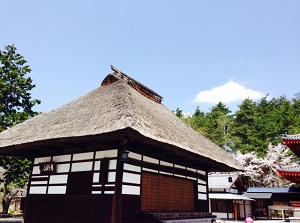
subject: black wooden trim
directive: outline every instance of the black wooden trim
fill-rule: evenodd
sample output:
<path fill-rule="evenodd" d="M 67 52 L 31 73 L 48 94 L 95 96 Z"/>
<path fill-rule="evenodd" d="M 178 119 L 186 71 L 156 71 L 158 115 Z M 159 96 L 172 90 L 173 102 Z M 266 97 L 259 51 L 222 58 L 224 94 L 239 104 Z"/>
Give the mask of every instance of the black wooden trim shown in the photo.
<path fill-rule="evenodd" d="M 75 160 L 73 160 L 73 155 L 75 154 L 71 154 L 70 153 L 71 157 L 69 161 L 62 161 L 58 162 L 54 161 L 52 162 L 55 162 L 56 165 L 65 164 L 74 163 L 89 162 L 100 161 L 104 158 L 91 159 Z M 105 157 L 106 159 L 111 160 L 117 160 L 117 157 Z M 38 166 L 41 164 L 39 163 L 35 164 L 32 165 L 34 166 Z"/>
<path fill-rule="evenodd" d="M 53 184 L 32 184 L 29 186 L 34 187 L 40 186 L 39 187 L 43 186 L 44 187 L 59 186 L 67 186 L 67 184 L 65 183 L 57 183 Z"/>
<path fill-rule="evenodd" d="M 131 186 L 135 186 L 140 187 L 141 185 L 137 183 L 135 183 L 123 182 L 123 185 Z"/>
<path fill-rule="evenodd" d="M 126 173 L 128 173 L 137 175 L 141 175 L 141 172 L 134 171 L 130 170 L 125 170 L 124 168 L 123 172 Z"/>
<path fill-rule="evenodd" d="M 114 191 L 115 189 L 115 187 L 113 186 L 107 186 L 101 187 L 103 186 L 97 187 L 96 188 L 93 184 L 92 191 L 101 191 L 101 194 L 103 194 L 103 192 L 108 191 Z"/>
<path fill-rule="evenodd" d="M 46 177 L 32 178 L 31 177 L 31 181 L 48 181 L 49 180 L 49 176 L 44 176 Z"/>
<path fill-rule="evenodd" d="M 138 160 L 132 158 L 128 158 L 128 160 L 124 163 L 126 163 L 138 166 L 155 170 L 160 171 L 168 172 L 172 174 L 176 174 L 186 176 L 194 177 L 201 180 L 206 181 L 207 179 L 207 177 L 203 175 L 189 170 L 173 167 L 165 166 L 157 164 L 147 162 Z"/>

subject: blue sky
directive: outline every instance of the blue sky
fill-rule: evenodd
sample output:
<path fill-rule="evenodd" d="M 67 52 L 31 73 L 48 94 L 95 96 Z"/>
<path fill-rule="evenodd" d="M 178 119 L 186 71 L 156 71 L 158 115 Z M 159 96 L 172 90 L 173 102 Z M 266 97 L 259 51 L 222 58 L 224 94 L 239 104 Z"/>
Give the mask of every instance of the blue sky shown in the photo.
<path fill-rule="evenodd" d="M 32 93 L 33 97 L 41 100 L 42 104 L 36 107 L 37 111 L 45 112 L 50 111 L 98 87 L 107 74 L 111 73 L 110 65 L 114 65 L 119 69 L 163 96 L 163 104 L 171 110 L 181 109 L 185 112 L 193 113 L 198 105 L 202 111 L 207 111 L 219 101 L 224 102 L 233 112 L 245 97 L 256 100 L 268 93 L 275 98 L 284 95 L 289 99 L 299 92 L 300 70 L 300 0 L 253 0 L 249 1 L 231 0 L 155 0 L 147 1 L 139 0 L 107 1 L 77 0 L 51 1 L 10 1 L 0 0 L 1 8 L 0 49 L 3 50 L 5 45 L 14 44 L 27 61 L 32 70 L 30 74 L 37 86 Z"/>

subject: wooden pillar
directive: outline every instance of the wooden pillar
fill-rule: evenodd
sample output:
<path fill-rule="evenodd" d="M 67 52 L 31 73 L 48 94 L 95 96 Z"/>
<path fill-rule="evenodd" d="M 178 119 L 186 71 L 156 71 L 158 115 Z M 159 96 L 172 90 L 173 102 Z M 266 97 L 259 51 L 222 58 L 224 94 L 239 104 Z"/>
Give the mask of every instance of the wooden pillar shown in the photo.
<path fill-rule="evenodd" d="M 211 203 L 209 197 L 209 192 L 208 177 L 208 171 L 205 171 L 205 175 L 206 187 L 206 200 L 208 201 L 207 203 L 208 207 L 206 207 L 207 212 L 211 211 Z M 197 192 L 196 196 L 197 196 L 196 200 L 198 201 L 198 189 L 197 187 Z"/>
<path fill-rule="evenodd" d="M 246 212 L 246 202 L 247 201 L 243 200 L 243 204 L 244 212 L 244 218 L 246 218 L 247 217 Z"/>
<path fill-rule="evenodd" d="M 115 188 L 112 205 L 112 212 L 111 223 L 122 223 L 122 186 L 123 174 L 124 164 L 122 159 L 121 158 L 122 152 L 125 151 L 127 144 L 127 140 L 123 139 L 125 140 L 122 140 L 120 148 L 118 149 L 117 162 L 116 173 Z"/>
<path fill-rule="evenodd" d="M 225 200 L 226 208 L 227 219 L 229 219 L 229 208 L 231 204 L 232 206 L 232 204 L 231 200 Z M 231 211 L 232 211 L 232 210 L 231 209 Z"/>
<path fill-rule="evenodd" d="M 31 164 L 30 169 L 29 180 L 27 189 L 26 193 L 25 202 L 23 205 L 24 205 L 23 216 L 24 222 L 26 219 L 27 214 L 28 206 L 31 205 L 29 199 L 30 195 L 29 194 L 31 182 L 33 172 L 34 164 L 35 159 L 33 157 L 31 160 L 30 158 Z"/>
<path fill-rule="evenodd" d="M 234 200 L 234 201 L 234 217 L 237 222 L 238 218 L 238 212 L 237 207 L 238 209 L 237 204 L 236 200 Z"/>

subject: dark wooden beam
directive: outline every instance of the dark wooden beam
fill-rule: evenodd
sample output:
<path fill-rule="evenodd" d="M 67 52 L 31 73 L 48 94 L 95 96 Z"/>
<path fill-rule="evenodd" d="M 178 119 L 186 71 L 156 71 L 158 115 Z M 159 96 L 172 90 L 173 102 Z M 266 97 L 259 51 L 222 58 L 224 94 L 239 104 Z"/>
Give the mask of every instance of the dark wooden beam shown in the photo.
<path fill-rule="evenodd" d="M 147 162 L 138 160 L 132 158 L 128 158 L 128 160 L 124 162 L 133 165 L 142 167 L 156 170 L 160 171 L 167 172 L 174 174 L 182 175 L 185 176 L 194 177 L 205 181 L 206 179 L 207 181 L 206 176 L 200 174 L 189 170 L 178 168 L 170 167 Z"/>

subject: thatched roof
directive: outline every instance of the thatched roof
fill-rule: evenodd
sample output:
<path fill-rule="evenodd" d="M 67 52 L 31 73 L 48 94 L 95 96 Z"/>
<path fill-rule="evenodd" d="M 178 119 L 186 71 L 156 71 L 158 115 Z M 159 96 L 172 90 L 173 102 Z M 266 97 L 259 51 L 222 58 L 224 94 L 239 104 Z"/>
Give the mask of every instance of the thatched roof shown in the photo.
<path fill-rule="evenodd" d="M 106 148 L 115 148 L 120 145 L 121 140 L 125 138 L 128 140 L 130 147 L 128 150 L 138 151 L 145 154 L 150 154 L 155 157 L 162 157 L 166 160 L 175 162 L 192 166 L 202 166 L 208 170 L 215 171 L 242 169 L 242 165 L 238 162 L 229 154 L 221 148 L 185 124 L 163 105 L 153 101 L 144 96 L 134 89 L 123 80 L 118 80 L 108 85 L 102 86 L 79 98 L 50 112 L 38 115 L 5 131 L 0 134 L 0 154 L 5 155 L 27 157 L 33 157 L 64 154 L 71 152 L 80 152 Z"/>

